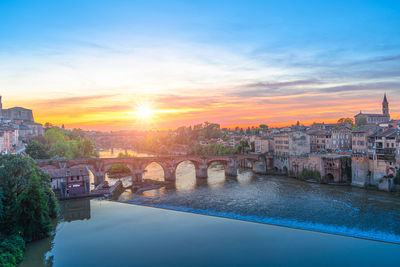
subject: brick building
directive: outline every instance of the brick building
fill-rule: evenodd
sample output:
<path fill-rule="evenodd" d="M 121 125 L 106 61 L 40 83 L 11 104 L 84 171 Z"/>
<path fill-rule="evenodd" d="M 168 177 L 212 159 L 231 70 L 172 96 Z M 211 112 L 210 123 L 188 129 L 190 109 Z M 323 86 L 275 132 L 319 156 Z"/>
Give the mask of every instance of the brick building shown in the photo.
<path fill-rule="evenodd" d="M 350 127 L 344 126 L 340 126 L 333 129 L 332 130 L 332 150 L 334 151 L 341 152 L 348 151 L 352 149 L 352 139 L 351 131 Z"/>
<path fill-rule="evenodd" d="M 364 125 L 357 128 L 352 131 L 352 153 L 355 154 L 367 154 L 368 150 L 368 136 L 372 135 L 374 132 L 378 131 L 378 127 L 371 125 Z"/>
<path fill-rule="evenodd" d="M 51 185 L 53 190 L 58 198 L 65 198 L 85 195 L 90 193 L 90 180 L 89 171 L 85 168 L 65 168 L 61 169 L 45 169 L 44 171 L 50 175 L 51 179 Z"/>

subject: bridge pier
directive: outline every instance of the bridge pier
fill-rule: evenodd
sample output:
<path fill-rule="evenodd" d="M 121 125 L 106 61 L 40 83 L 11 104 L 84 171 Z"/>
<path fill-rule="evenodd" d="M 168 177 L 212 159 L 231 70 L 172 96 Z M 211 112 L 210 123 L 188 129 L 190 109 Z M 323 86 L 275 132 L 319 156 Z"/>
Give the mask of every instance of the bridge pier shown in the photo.
<path fill-rule="evenodd" d="M 98 172 L 94 174 L 94 183 L 95 187 L 104 182 L 105 180 L 105 173 L 104 173 L 100 171 L 98 171 Z"/>
<path fill-rule="evenodd" d="M 165 177 L 164 176 L 165 181 L 174 182 L 176 181 L 176 170 L 172 167 L 169 168 L 163 171 L 166 173 L 164 173 Z"/>
<path fill-rule="evenodd" d="M 142 172 L 139 170 L 135 170 L 132 174 L 132 184 L 136 182 L 142 182 L 143 180 L 143 172 Z"/>
<path fill-rule="evenodd" d="M 208 166 L 206 165 L 199 165 L 201 166 L 197 166 L 195 169 L 196 174 L 196 178 L 207 179 L 208 177 Z"/>
<path fill-rule="evenodd" d="M 266 161 L 261 160 L 253 163 L 253 167 L 252 169 L 254 173 L 259 174 L 266 174 L 267 172 L 267 166 L 265 162 Z"/>
<path fill-rule="evenodd" d="M 228 163 L 225 167 L 225 176 L 227 176 L 236 177 L 237 175 L 237 164 L 236 160 L 232 160 L 232 163 Z"/>

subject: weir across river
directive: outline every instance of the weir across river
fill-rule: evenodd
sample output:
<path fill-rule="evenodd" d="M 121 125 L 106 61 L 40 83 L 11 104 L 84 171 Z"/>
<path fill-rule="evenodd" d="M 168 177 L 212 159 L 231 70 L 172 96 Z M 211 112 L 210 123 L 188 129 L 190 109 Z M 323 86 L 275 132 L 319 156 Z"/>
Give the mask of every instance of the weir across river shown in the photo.
<path fill-rule="evenodd" d="M 101 184 L 105 179 L 105 175 L 110 168 L 117 164 L 122 164 L 128 167 L 131 173 L 132 178 L 132 182 L 141 182 L 146 168 L 150 164 L 154 162 L 160 165 L 164 172 L 164 180 L 174 182 L 176 179 L 176 170 L 179 164 L 185 161 L 189 161 L 193 163 L 195 167 L 196 177 L 206 179 L 208 176 L 208 167 L 214 162 L 218 162 L 224 166 L 226 176 L 237 176 L 237 169 L 240 162 L 244 162 L 250 165 L 254 172 L 265 175 L 268 171 L 273 169 L 273 156 L 262 154 L 240 154 L 238 155 L 208 156 L 202 156 L 188 155 L 180 156 L 164 155 L 148 157 L 111 158 L 95 158 L 73 159 L 62 159 L 40 160 L 36 161 L 39 167 L 44 168 L 56 168 L 60 169 L 64 168 L 85 167 L 93 173 L 95 186 Z"/>

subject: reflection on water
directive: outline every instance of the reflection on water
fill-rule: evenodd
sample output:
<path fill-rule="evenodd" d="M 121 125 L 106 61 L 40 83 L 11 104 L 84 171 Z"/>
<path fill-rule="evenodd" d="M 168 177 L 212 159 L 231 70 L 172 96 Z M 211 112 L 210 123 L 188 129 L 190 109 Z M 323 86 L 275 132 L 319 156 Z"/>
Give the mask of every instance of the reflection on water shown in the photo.
<path fill-rule="evenodd" d="M 251 170 L 241 170 L 236 178 L 225 177 L 223 166 L 219 165 L 212 165 L 208 171 L 209 179 L 196 179 L 193 163 L 185 162 L 178 166 L 176 187 L 153 190 L 139 194 L 133 194 L 129 189 L 120 196 L 119 201 L 125 202 L 194 212 L 285 226 L 387 241 L 400 243 L 400 202 L 399 198 L 383 192 L 372 191 L 344 186 L 335 186 L 305 183 L 291 178 L 256 175 Z M 148 171 L 148 178 L 154 178 L 150 175 L 160 174 L 155 171 Z"/>
<path fill-rule="evenodd" d="M 60 212 L 62 220 L 68 222 L 77 220 L 81 220 L 90 219 L 90 199 L 86 198 L 87 199 L 74 199 L 70 201 L 64 201 L 60 202 Z"/>
<path fill-rule="evenodd" d="M 55 231 L 47 238 L 33 242 L 27 246 L 27 250 L 24 254 L 24 261 L 20 265 L 20 267 L 45 266 L 53 266 L 54 262 L 54 255 L 51 254 L 51 250 L 53 249 L 54 245 L 54 241 L 56 234 L 63 226 L 62 224 L 65 222 L 69 223 L 70 222 L 84 220 L 89 220 L 91 217 L 90 203 L 90 199 L 86 198 L 87 199 L 73 199 L 66 201 L 60 201 L 59 204 L 60 211 L 60 215 L 58 219 L 54 221 L 54 227 Z"/>
<path fill-rule="evenodd" d="M 197 213 L 291 227 L 372 239 L 400 243 L 400 203 L 399 198 L 386 193 L 343 186 L 334 186 L 304 183 L 291 178 L 257 175 L 249 170 L 240 170 L 237 178 L 225 178 L 223 166 L 213 164 L 208 171 L 209 179 L 196 179 L 193 163 L 184 162 L 177 168 L 177 180 L 175 185 L 154 190 L 145 191 L 141 194 L 134 194 L 128 189 L 120 196 L 119 201 L 173 209 Z M 78 259 L 80 264 L 72 266 L 89 266 L 93 260 L 86 257 L 86 251 L 95 255 L 105 241 L 108 245 L 107 249 L 117 248 L 114 253 L 122 250 L 127 252 L 117 260 L 125 265 L 134 264 L 131 260 L 132 240 L 142 233 L 131 228 L 134 223 L 136 227 L 148 225 L 150 219 L 141 213 L 134 216 L 123 207 L 137 207 L 129 205 L 117 205 L 108 201 L 91 201 L 87 199 L 60 201 L 61 214 L 55 235 L 29 245 L 22 266 L 61 266 L 72 255 L 74 260 Z M 156 227 L 166 227 L 156 233 L 171 241 L 177 236 L 166 237 L 170 227 L 177 224 L 176 220 L 169 225 L 163 218 L 163 224 Z M 159 165 L 149 166 L 148 178 L 155 179 L 159 173 Z M 310 242 L 294 247 L 296 255 L 303 255 L 302 246 L 321 242 L 313 238 Z M 325 247 L 334 237 L 320 243 L 317 247 Z M 140 245 L 148 239 L 148 234 L 137 241 Z M 337 241 L 335 251 L 347 242 Z M 152 222 L 157 222 L 161 219 L 156 212 Z M 188 225 L 195 224 L 200 218 L 196 217 Z M 354 248 L 364 256 L 368 256 L 359 248 Z M 125 177 L 125 183 L 130 184 L 130 177 Z M 292 232 L 289 237 L 296 241 L 296 237 Z M 155 242 L 150 242 L 148 250 L 150 251 Z M 213 233 L 216 237 L 221 230 L 217 229 Z M 113 235 L 114 231 L 119 233 L 118 239 Z M 266 241 L 262 241 L 258 246 L 263 247 Z M 135 235 L 124 239 L 125 235 L 132 235 L 133 231 Z M 306 234 L 301 238 L 310 237 L 313 234 Z M 155 229 L 150 229 L 148 233 L 153 233 Z M 197 240 L 201 237 L 197 236 L 193 240 Z M 261 232 L 253 237 L 260 236 Z M 220 247 L 227 246 L 223 243 Z M 185 236 L 193 232 L 187 232 Z M 111 266 L 105 264 L 99 266 Z"/>
<path fill-rule="evenodd" d="M 400 253 L 400 246 L 398 245 L 297 230 L 225 219 L 124 204 L 99 199 L 69 200 L 61 202 L 61 218 L 58 223 L 56 233 L 50 237 L 29 244 L 24 255 L 24 260 L 20 266 L 26 267 L 55 266 L 96 266 L 100 267 L 107 266 L 342 266 L 346 265 L 363 266 L 397 266 L 398 260 L 396 256 Z M 247 199 L 235 201 L 232 197 L 230 205 L 235 206 Z M 243 188 L 243 185 L 232 180 L 226 182 L 224 187 L 233 183 Z M 161 195 L 155 194 L 146 198 L 154 198 Z M 205 199 L 205 206 L 209 205 L 209 200 Z M 164 195 L 170 194 L 167 189 Z M 208 189 L 207 185 L 202 189 Z"/>

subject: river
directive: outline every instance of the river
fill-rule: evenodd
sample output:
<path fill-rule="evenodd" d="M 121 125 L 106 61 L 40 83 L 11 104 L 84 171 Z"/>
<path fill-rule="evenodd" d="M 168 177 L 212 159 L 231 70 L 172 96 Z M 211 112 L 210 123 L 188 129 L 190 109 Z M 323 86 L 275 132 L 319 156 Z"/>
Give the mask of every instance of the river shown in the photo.
<path fill-rule="evenodd" d="M 237 178 L 225 178 L 223 167 L 218 165 L 211 166 L 208 171 L 209 179 L 196 179 L 193 163 L 183 162 L 178 166 L 176 185 L 136 194 L 127 189 L 115 202 L 104 200 L 87 200 L 83 208 L 72 201 L 62 202 L 63 217 L 57 226 L 57 230 L 52 237 L 29 245 L 24 262 L 21 266 L 41 266 L 29 264 L 46 261 L 55 266 L 88 266 L 95 262 L 97 266 L 108 266 L 107 261 L 89 261 L 90 256 L 104 253 L 112 257 L 117 254 L 119 266 L 124 266 L 133 264 L 128 248 L 132 247 L 132 253 L 144 253 L 136 260 L 145 262 L 146 248 L 170 260 L 163 265 L 174 266 L 180 263 L 171 259 L 172 255 L 182 258 L 182 264 L 186 265 L 187 255 L 192 255 L 194 261 L 198 256 L 193 249 L 193 241 L 204 257 L 214 256 L 217 263 L 231 262 L 225 252 L 243 263 L 256 259 L 261 263 L 266 260 L 266 256 L 278 265 L 292 266 L 305 260 L 310 265 L 342 265 L 340 258 L 347 264 L 364 262 L 364 266 L 378 266 L 379 260 L 371 254 L 378 255 L 380 260 L 386 254 L 387 265 L 395 265 L 394 256 L 400 252 L 400 197 L 387 193 L 344 186 L 325 185 L 302 182 L 288 177 L 257 175 L 250 170 L 240 170 Z M 155 163 L 148 167 L 144 178 L 159 180 L 163 177 L 162 168 Z M 283 253 L 289 250 L 296 261 L 292 262 L 284 258 Z M 242 254 L 232 255 L 238 248 L 248 252 L 248 257 Z M 180 244 L 178 255 L 168 247 Z M 269 249 L 268 253 L 258 254 L 259 246 Z M 199 265 L 208 265 L 214 262 L 198 259 Z M 161 251 L 160 244 L 165 244 L 168 255 Z M 126 186 L 130 181 L 130 177 L 121 178 Z M 321 261 L 319 253 L 325 253 L 326 261 Z M 148 266 L 155 262 L 155 259 L 147 259 Z M 212 250 L 218 248 L 222 252 L 216 255 Z M 312 256 L 305 257 L 303 253 L 310 253 L 307 249 L 311 250 Z M 238 219 L 241 223 L 233 223 L 231 219 Z M 196 233 L 196 227 L 200 228 L 202 234 Z M 276 246 L 270 247 L 267 242 L 273 242 Z M 345 253 L 339 257 L 331 256 L 339 253 Z M 248 232 L 251 238 L 241 236 Z M 219 239 L 220 231 L 226 235 Z M 111 184 L 117 180 L 108 178 Z M 332 249 L 331 254 L 323 249 Z M 232 244 L 235 240 L 241 244 Z M 83 257 L 84 251 L 89 257 Z M 158 207 L 156 209 L 142 206 Z M 211 215 L 215 217 L 197 215 Z M 141 230 L 149 234 L 144 235 Z M 281 259 L 275 257 L 281 255 Z"/>

